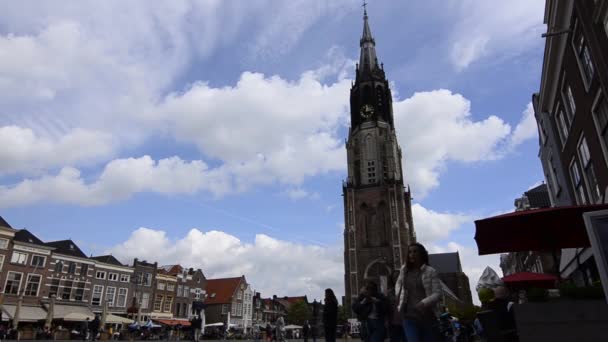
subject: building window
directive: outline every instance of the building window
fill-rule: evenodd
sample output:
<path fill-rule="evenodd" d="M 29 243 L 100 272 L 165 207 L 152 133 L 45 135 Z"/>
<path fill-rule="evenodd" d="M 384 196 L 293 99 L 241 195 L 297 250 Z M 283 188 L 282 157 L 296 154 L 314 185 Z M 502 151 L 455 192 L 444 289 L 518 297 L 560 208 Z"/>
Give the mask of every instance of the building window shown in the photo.
<path fill-rule="evenodd" d="M 184 297 L 189 297 L 190 293 L 190 290 L 188 286 L 184 286 L 184 294 L 183 292 Z"/>
<path fill-rule="evenodd" d="M 573 158 L 570 165 L 570 173 L 574 188 L 577 202 L 577 204 L 586 204 L 586 198 L 584 192 L 584 186 L 582 180 L 580 176 L 579 169 L 575 159 Z"/>
<path fill-rule="evenodd" d="M 165 288 L 165 283 L 163 282 L 158 282 L 157 285 L 157 289 L 159 290 L 163 290 L 164 292 Z"/>
<path fill-rule="evenodd" d="M 242 299 L 243 297 L 243 292 L 240 290 L 238 290 L 237 293 L 237 299 Z"/>
<path fill-rule="evenodd" d="M 177 302 L 176 305 L 176 316 L 180 316 L 181 314 L 181 303 Z"/>
<path fill-rule="evenodd" d="M 592 112 L 594 116 L 596 125 L 598 132 L 605 154 L 605 158 L 608 159 L 608 101 L 604 95 L 605 94 L 600 93 L 597 98 L 595 102 L 593 107 Z"/>
<path fill-rule="evenodd" d="M 562 146 L 565 145 L 567 137 L 568 137 L 568 124 L 567 124 L 563 109 L 562 110 L 561 105 L 558 109 L 555 119 L 558 127 L 558 131 L 559 133 Z"/>
<path fill-rule="evenodd" d="M 31 266 L 33 266 L 37 268 L 40 267 L 44 267 L 45 263 L 46 257 L 37 255 L 32 255 L 31 262 Z"/>
<path fill-rule="evenodd" d="M 2 269 L 5 257 L 4 255 L 0 254 L 0 270 Z"/>
<path fill-rule="evenodd" d="M 15 294 L 15 295 L 19 293 L 20 284 L 22 279 L 22 273 L 13 272 L 9 271 L 8 274 L 4 289 L 4 293 L 9 294 Z"/>
<path fill-rule="evenodd" d="M 101 285 L 94 285 L 92 295 L 92 299 L 91 304 L 95 306 L 99 306 L 101 304 L 101 300 L 103 292 L 103 286 Z"/>
<path fill-rule="evenodd" d="M 571 125 L 576 111 L 576 106 L 570 85 L 564 83 L 564 87 L 562 89 L 562 97 L 566 107 L 566 112 L 568 120 L 568 124 Z"/>
<path fill-rule="evenodd" d="M 222 315 L 226 315 L 228 312 L 228 304 L 222 304 L 222 309 L 221 311 Z"/>
<path fill-rule="evenodd" d="M 121 274 L 120 277 L 120 281 L 123 282 L 129 282 L 130 278 L 131 277 L 127 274 Z"/>
<path fill-rule="evenodd" d="M 144 286 L 151 286 L 152 282 L 152 274 L 150 273 L 145 273 L 143 283 L 144 281 Z"/>
<path fill-rule="evenodd" d="M 69 300 L 71 297 L 71 292 L 73 284 L 73 282 L 71 281 L 64 281 L 63 288 L 61 294 L 61 299 L 65 300 Z"/>
<path fill-rule="evenodd" d="M 166 296 L 164 303 L 163 312 L 171 312 L 172 303 L 173 297 L 171 296 Z"/>
<path fill-rule="evenodd" d="M 75 274 L 76 268 L 76 263 L 74 262 L 70 262 L 68 265 L 68 274 Z"/>
<path fill-rule="evenodd" d="M 231 306 L 231 315 L 234 316 L 236 315 L 236 304 L 234 301 Z"/>
<path fill-rule="evenodd" d="M 167 291 L 173 292 L 175 289 L 175 284 L 169 283 L 167 285 Z"/>
<path fill-rule="evenodd" d="M 601 196 L 599 185 L 596 178 L 592 160 L 589 151 L 588 146 L 586 142 L 586 138 L 583 136 L 580 141 L 578 147 L 579 157 L 583 171 L 584 177 L 588 188 L 588 192 L 590 195 L 590 201 L 593 203 L 597 203 L 597 201 Z"/>
<path fill-rule="evenodd" d="M 116 306 L 121 307 L 125 307 L 126 305 L 127 297 L 128 293 L 128 289 L 126 288 L 119 288 L 118 293 Z"/>
<path fill-rule="evenodd" d="M 118 281 L 118 274 L 116 273 L 109 273 L 108 276 L 108 280 L 113 281 Z"/>
<path fill-rule="evenodd" d="M 97 271 L 96 274 L 96 279 L 105 279 L 106 277 L 106 272 L 104 271 Z"/>
<path fill-rule="evenodd" d="M 582 67 L 584 74 L 584 79 L 588 88 L 593 78 L 595 69 L 591 58 L 589 48 L 585 38 L 581 29 L 577 27 L 577 21 L 575 24 L 575 33 L 573 37 L 573 44 L 578 60 Z"/>
<path fill-rule="evenodd" d="M 183 287 L 182 285 L 178 285 L 177 288 L 177 294 L 175 294 L 179 297 L 182 297 L 183 295 Z"/>
<path fill-rule="evenodd" d="M 552 153 L 550 153 L 548 159 L 549 163 L 550 179 L 550 184 L 554 194 L 556 196 L 560 193 L 561 189 L 560 185 L 557 181 L 557 177 L 556 175 L 557 173 L 555 165 L 555 162 L 553 158 Z"/>
<path fill-rule="evenodd" d="M 114 287 L 107 287 L 106 292 L 106 301 L 109 307 L 110 306 L 114 306 L 114 301 L 116 292 L 116 288 Z"/>
<path fill-rule="evenodd" d="M 195 299 L 200 299 L 201 294 L 201 290 L 200 288 L 196 288 L 195 291 Z"/>
<path fill-rule="evenodd" d="M 154 309 L 152 310 L 159 312 L 161 311 L 162 307 L 163 300 L 163 296 L 161 295 L 156 295 L 154 305 Z"/>
<path fill-rule="evenodd" d="M 57 296 L 59 287 L 60 281 L 59 279 L 52 279 L 50 288 L 49 289 L 49 298 L 55 296 L 55 297 Z"/>
<path fill-rule="evenodd" d="M 88 266 L 90 265 L 82 263 L 81 266 L 80 271 L 80 275 L 87 276 L 88 276 Z"/>
<path fill-rule="evenodd" d="M 41 279 L 41 275 L 31 274 L 27 277 L 25 292 L 24 295 L 27 296 L 32 296 L 36 297 L 38 296 L 38 292 L 40 285 Z"/>
<path fill-rule="evenodd" d="M 4 238 L 0 238 L 0 249 L 8 249 L 9 240 Z"/>
<path fill-rule="evenodd" d="M 28 254 L 26 253 L 15 251 L 12 253 L 11 263 L 22 264 L 20 265 L 25 265 L 27 264 L 27 260 Z"/>
<path fill-rule="evenodd" d="M 149 293 L 142 293 L 141 306 L 142 309 L 147 309 L 149 306 Z"/>
<path fill-rule="evenodd" d="M 84 296 L 85 282 L 77 282 L 76 287 L 74 299 L 77 301 L 82 301 L 84 298 Z"/>
<path fill-rule="evenodd" d="M 60 273 L 63 271 L 63 262 L 61 261 L 56 261 L 54 269 L 55 272 Z"/>
<path fill-rule="evenodd" d="M 237 303 L 237 316 L 242 316 L 243 314 L 242 307 L 242 303 L 238 302 L 240 303 Z"/>

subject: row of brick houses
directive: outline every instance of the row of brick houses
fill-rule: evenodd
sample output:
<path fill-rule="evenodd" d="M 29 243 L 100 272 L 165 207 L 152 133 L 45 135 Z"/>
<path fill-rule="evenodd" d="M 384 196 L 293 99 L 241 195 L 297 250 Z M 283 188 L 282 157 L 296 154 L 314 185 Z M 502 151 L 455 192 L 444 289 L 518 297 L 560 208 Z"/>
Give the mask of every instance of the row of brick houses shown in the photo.
<path fill-rule="evenodd" d="M 125 265 L 111 255 L 88 256 L 71 240 L 44 242 L 26 229 L 14 229 L 0 217 L 0 296 L 1 310 L 4 320 L 13 320 L 19 301 L 21 305 L 18 316 L 20 322 L 40 323 L 46 320 L 52 297 L 53 299 L 53 320 L 77 321 L 102 313 L 105 305 L 106 313 L 129 318 L 142 322 L 150 320 L 167 325 L 188 325 L 191 317 L 202 308 L 206 324 L 222 322 L 230 326 L 245 327 L 275 321 L 279 315 L 286 315 L 290 305 L 299 300 L 307 301 L 306 297 L 262 298 L 259 292 L 255 292 L 244 276 L 218 279 L 207 279 L 201 269 L 185 268 L 180 265 L 160 265 L 135 258 L 131 265 Z"/>

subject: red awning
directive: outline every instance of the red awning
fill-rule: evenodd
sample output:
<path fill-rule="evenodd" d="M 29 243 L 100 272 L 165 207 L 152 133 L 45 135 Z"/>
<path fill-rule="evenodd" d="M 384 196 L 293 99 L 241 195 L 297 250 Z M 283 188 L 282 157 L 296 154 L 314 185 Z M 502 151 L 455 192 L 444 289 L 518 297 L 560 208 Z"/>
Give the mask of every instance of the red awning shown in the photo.
<path fill-rule="evenodd" d="M 154 321 L 158 322 L 159 323 L 171 326 L 175 326 L 180 325 L 185 327 L 191 325 L 190 321 L 186 320 L 166 319 L 155 319 Z"/>
<path fill-rule="evenodd" d="M 583 218 L 583 213 L 598 210 L 608 209 L 608 204 L 595 205 L 559 207 L 520 211 L 479 220 L 475 221 L 476 228 L 475 239 L 477 243 L 479 255 L 524 251 L 554 251 L 564 248 L 577 248 L 590 246 Z"/>
<path fill-rule="evenodd" d="M 541 288 L 554 288 L 555 284 L 558 279 L 556 276 L 549 274 L 536 273 L 528 272 L 519 272 L 503 277 L 502 280 L 508 285 L 513 287 L 522 288 L 536 287 Z"/>

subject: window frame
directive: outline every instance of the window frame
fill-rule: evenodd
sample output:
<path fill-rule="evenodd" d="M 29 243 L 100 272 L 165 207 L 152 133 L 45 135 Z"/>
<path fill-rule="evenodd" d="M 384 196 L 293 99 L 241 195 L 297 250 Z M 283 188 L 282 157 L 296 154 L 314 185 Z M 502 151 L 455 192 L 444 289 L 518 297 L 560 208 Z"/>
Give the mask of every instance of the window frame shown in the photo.
<path fill-rule="evenodd" d="M 164 297 L 162 294 L 156 294 L 154 302 L 153 311 L 158 312 L 162 312 Z"/>
<path fill-rule="evenodd" d="M 104 293 L 104 287 L 103 285 L 95 284 L 91 292 L 91 305 L 94 306 L 100 306 Z M 97 304 L 94 303 L 94 302 L 97 298 L 98 300 Z M 99 296 L 98 298 L 95 297 L 98 292 Z M 99 293 L 98 291 L 97 293 L 96 289 L 100 289 Z"/>
<path fill-rule="evenodd" d="M 569 126 L 564 112 L 563 105 L 559 104 L 557 107 L 556 113 L 554 117 L 561 143 L 562 151 L 566 144 L 569 136 Z"/>
<path fill-rule="evenodd" d="M 3 290 L 3 293 L 8 294 L 13 294 L 18 295 L 20 290 L 21 284 L 23 280 L 23 272 L 9 271 L 7 273 Z M 13 286 L 13 281 L 15 280 L 10 280 L 11 282 L 11 292 L 7 292 L 6 290 L 8 286 L 9 278 L 10 274 L 18 274 L 19 276 L 19 283 L 17 286 L 16 292 L 14 293 L 12 292 Z"/>
<path fill-rule="evenodd" d="M 0 249 L 7 250 L 9 246 L 9 239 L 4 238 L 0 238 Z"/>
<path fill-rule="evenodd" d="M 586 92 L 588 92 L 590 88 L 592 82 L 597 72 L 596 67 L 592 59 L 589 47 L 588 40 L 584 33 L 579 26 L 579 19 L 575 17 L 574 27 L 572 32 L 570 41 L 575 55 L 579 69 L 580 74 L 584 84 Z M 591 75 L 587 75 L 587 70 L 586 66 L 588 61 L 591 71 Z M 580 50 L 578 46 L 582 46 Z M 585 59 L 584 61 L 581 59 Z"/>
<path fill-rule="evenodd" d="M 222 306 L 221 311 L 222 315 L 228 314 L 229 310 L 228 309 L 228 304 L 222 304 Z"/>
<path fill-rule="evenodd" d="M 602 92 L 602 89 L 599 89 L 595 97 L 591 108 L 591 112 L 598 137 L 600 141 L 600 144 L 605 162 L 608 163 L 608 96 Z M 606 116 L 606 122 L 604 127 L 600 127 L 601 123 L 598 117 L 600 112 L 598 109 L 602 103 L 605 106 L 604 113 Z M 604 132 L 604 134 L 601 133 Z"/>
<path fill-rule="evenodd" d="M 29 254 L 25 252 L 16 250 L 13 250 L 13 252 L 11 256 L 11 263 L 13 264 L 27 266 L 27 262 L 28 260 Z M 23 262 L 19 262 L 22 256 L 25 256 Z M 19 258 L 15 258 L 16 255 L 19 255 Z"/>
<path fill-rule="evenodd" d="M 142 292 L 141 295 L 140 305 L 142 309 L 147 309 L 149 308 L 150 294 L 151 293 L 146 292 Z"/>
<path fill-rule="evenodd" d="M 0 254 L 0 271 L 2 270 L 5 260 L 5 256 L 4 254 Z"/>
<path fill-rule="evenodd" d="M 575 157 L 573 156 L 569 165 L 569 172 L 577 204 L 582 205 L 587 203 L 587 198 L 585 186 L 584 181 L 581 175 L 581 171 L 577 161 Z M 576 180 L 578 177 L 578 183 Z"/>
<path fill-rule="evenodd" d="M 58 273 L 63 273 L 63 268 L 64 264 L 62 260 L 56 260 L 55 263 L 53 270 L 53 272 Z"/>
<path fill-rule="evenodd" d="M 65 300 L 70 300 L 72 297 L 72 291 L 74 287 L 74 280 L 70 279 L 64 279 L 60 298 L 58 299 Z M 63 298 L 65 294 L 67 294 L 67 298 Z M 69 286 L 65 285 L 69 284 Z"/>
<path fill-rule="evenodd" d="M 106 287 L 105 302 L 109 304 L 107 305 L 112 307 L 115 306 L 116 291 L 116 287 L 108 286 Z M 109 298 L 110 294 L 111 291 L 111 299 Z M 113 289 L 112 290 L 112 291 L 109 290 Z"/>
<path fill-rule="evenodd" d="M 594 161 L 591 155 L 586 141 L 586 137 L 582 134 L 577 144 L 577 152 L 579 159 L 581 162 L 581 168 L 585 182 L 588 195 L 589 203 L 594 204 L 602 197 L 594 167 Z M 589 177 L 588 172 L 592 173 L 594 184 L 588 179 Z M 599 197 L 595 199 L 594 192 L 592 190 L 592 186 L 596 186 L 595 193 Z M 584 151 L 580 148 L 584 146 Z"/>
<path fill-rule="evenodd" d="M 566 116 L 568 120 L 568 126 L 571 127 L 573 123 L 576 112 L 576 108 L 577 108 L 570 83 L 566 82 L 565 72 L 562 80 L 561 93 L 562 103 L 565 108 Z"/>
<path fill-rule="evenodd" d="M 40 274 L 32 273 L 28 273 L 26 278 L 26 282 L 24 290 L 24 296 L 37 297 L 40 291 L 41 286 L 42 282 L 42 275 Z M 36 289 L 35 294 L 29 294 L 27 293 L 28 289 L 28 285 L 32 284 L 31 283 L 31 278 L 33 277 L 38 277 L 38 281 Z"/>
<path fill-rule="evenodd" d="M 78 274 L 83 276 L 88 277 L 88 275 L 89 265 L 85 263 L 81 263 L 80 266 L 79 272 Z"/>
<path fill-rule="evenodd" d="M 68 268 L 67 273 L 70 274 L 75 274 L 76 272 L 76 263 L 72 261 L 68 263 Z"/>
<path fill-rule="evenodd" d="M 83 281 L 78 281 L 77 283 L 76 281 L 76 286 L 73 287 L 73 289 L 74 297 L 73 295 L 74 300 L 79 301 L 83 301 L 84 299 L 84 293 L 86 285 L 87 284 Z"/>
<path fill-rule="evenodd" d="M 30 266 L 44 268 L 46 263 L 46 256 L 45 256 L 34 254 L 33 253 L 30 259 Z M 43 260 L 41 264 L 36 264 L 34 263 L 34 259 L 39 259 L 41 258 Z"/>
<path fill-rule="evenodd" d="M 127 300 L 128 296 L 128 288 L 119 288 L 117 294 L 116 305 L 114 306 L 119 307 L 126 307 Z M 124 299 L 121 304 L 120 300 L 122 295 L 121 294 L 122 290 L 124 290 Z"/>
<path fill-rule="evenodd" d="M 108 276 L 108 280 L 111 281 L 118 281 L 119 277 L 117 276 L 120 274 L 113 272 L 109 272 L 107 276 Z"/>
<path fill-rule="evenodd" d="M 158 281 L 157 284 L 157 290 L 162 291 L 166 290 L 165 289 L 166 283 L 161 281 Z"/>
<path fill-rule="evenodd" d="M 106 279 L 107 273 L 106 271 L 96 270 L 95 279 L 99 279 L 104 280 Z M 101 273 L 104 276 L 100 276 Z"/>
<path fill-rule="evenodd" d="M 130 275 L 128 274 L 120 274 L 120 282 L 123 282 L 128 283 L 130 280 Z"/>
<path fill-rule="evenodd" d="M 171 312 L 172 308 L 173 300 L 173 296 L 168 295 L 166 296 L 165 297 L 163 303 L 163 308 L 162 312 Z"/>

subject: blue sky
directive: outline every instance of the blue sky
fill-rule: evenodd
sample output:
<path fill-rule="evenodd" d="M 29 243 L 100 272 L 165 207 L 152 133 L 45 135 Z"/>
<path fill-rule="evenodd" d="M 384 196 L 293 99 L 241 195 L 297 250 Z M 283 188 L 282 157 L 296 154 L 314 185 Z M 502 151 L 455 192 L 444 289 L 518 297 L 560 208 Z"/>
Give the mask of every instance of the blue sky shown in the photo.
<path fill-rule="evenodd" d="M 243 275 L 264 295 L 307 295 L 318 299 L 326 286 L 343 294 L 341 182 L 347 169 L 344 142 L 349 128 L 348 99 L 362 28 L 362 8 L 359 0 L 314 1 L 209 1 L 153 2 L 10 2 L 0 15 L 0 214 L 16 228 L 27 228 L 44 240 L 72 238 L 89 254 L 113 253 L 124 261 L 137 258 L 202 267 L 208 277 Z M 539 161 L 536 128 L 530 104 L 531 94 L 538 89 L 544 44 L 543 1 L 433 1 L 369 1 L 368 10 L 379 57 L 392 84 L 396 126 L 408 183 L 414 195 L 414 223 L 419 239 L 435 252 L 458 250 L 473 287 L 485 265 L 497 266 L 498 256 L 476 257 L 473 220 L 513 209 L 513 199 L 544 179 Z"/>

